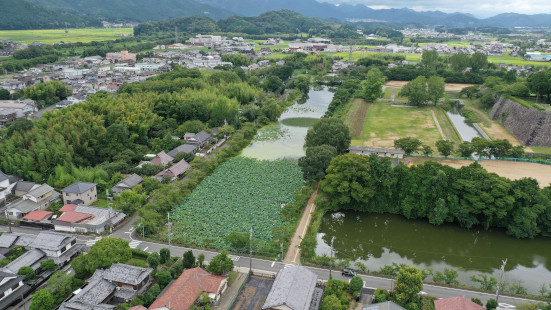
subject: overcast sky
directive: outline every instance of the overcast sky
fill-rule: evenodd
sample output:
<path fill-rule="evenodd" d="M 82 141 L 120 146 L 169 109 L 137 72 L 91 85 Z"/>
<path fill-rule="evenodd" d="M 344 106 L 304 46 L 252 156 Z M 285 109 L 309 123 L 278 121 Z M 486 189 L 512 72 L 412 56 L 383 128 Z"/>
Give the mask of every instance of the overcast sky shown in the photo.
<path fill-rule="evenodd" d="M 363 4 L 375 9 L 388 8 L 410 8 L 419 11 L 426 11 L 439 10 L 445 12 L 459 12 L 470 13 L 478 17 L 487 17 L 496 15 L 501 13 L 510 12 L 530 14 L 545 13 L 551 13 L 551 0 L 456 0 L 317 0 L 321 2 L 359 4 Z"/>

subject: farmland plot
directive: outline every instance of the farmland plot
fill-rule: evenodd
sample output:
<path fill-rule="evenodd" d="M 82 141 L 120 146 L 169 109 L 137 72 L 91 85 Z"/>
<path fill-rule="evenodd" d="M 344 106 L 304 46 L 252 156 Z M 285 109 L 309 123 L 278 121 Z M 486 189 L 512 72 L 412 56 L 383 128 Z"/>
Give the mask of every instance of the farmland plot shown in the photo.
<path fill-rule="evenodd" d="M 174 226 L 174 240 L 186 244 L 193 244 L 200 247 L 215 248 L 230 248 L 225 238 L 233 232 L 242 233 L 248 233 L 252 224 L 255 239 L 267 242 L 272 239 L 272 232 L 274 228 L 284 225 L 281 214 L 282 205 L 291 203 L 294 199 L 294 193 L 303 183 L 301 170 L 296 162 L 287 160 L 271 161 L 262 161 L 240 156 L 232 159 L 218 167 L 214 173 L 199 184 L 182 205 L 175 207 L 173 212 Z"/>

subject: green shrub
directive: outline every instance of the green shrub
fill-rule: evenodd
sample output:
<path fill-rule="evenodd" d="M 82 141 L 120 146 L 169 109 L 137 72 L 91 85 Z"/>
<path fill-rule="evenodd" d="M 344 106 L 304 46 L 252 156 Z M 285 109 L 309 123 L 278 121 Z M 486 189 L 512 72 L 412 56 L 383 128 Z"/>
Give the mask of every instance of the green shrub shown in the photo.
<path fill-rule="evenodd" d="M 149 255 L 149 253 L 145 251 L 138 249 L 131 249 L 132 254 L 132 258 L 147 259 Z"/>
<path fill-rule="evenodd" d="M 148 266 L 147 262 L 145 260 L 134 258 L 132 258 L 126 262 L 126 264 L 135 266 L 140 267 L 147 268 Z"/>

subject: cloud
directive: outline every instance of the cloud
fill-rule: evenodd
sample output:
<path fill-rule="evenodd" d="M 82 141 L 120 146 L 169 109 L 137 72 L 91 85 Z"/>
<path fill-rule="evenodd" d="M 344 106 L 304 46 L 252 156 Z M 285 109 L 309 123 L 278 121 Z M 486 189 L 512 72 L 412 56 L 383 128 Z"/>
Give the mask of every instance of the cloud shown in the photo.
<path fill-rule="evenodd" d="M 551 1 L 547 0 L 486 0 L 484 4 L 479 0 L 464 0 L 460 1 L 454 0 L 317 0 L 320 1 L 334 3 L 363 4 L 369 7 L 377 9 L 384 8 L 411 8 L 416 10 L 427 11 L 439 10 L 447 13 L 456 12 L 470 13 L 476 16 L 492 16 L 501 13 L 510 12 L 530 14 L 536 14 L 544 12 L 551 12 Z"/>

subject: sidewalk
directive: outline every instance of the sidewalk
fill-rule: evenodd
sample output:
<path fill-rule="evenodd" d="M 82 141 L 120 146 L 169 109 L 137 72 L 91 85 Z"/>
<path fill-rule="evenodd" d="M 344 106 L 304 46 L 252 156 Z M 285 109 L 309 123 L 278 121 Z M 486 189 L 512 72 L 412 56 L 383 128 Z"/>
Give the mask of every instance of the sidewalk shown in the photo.
<path fill-rule="evenodd" d="M 239 289 L 247 277 L 247 273 L 239 272 L 239 269 L 235 271 L 240 273 L 235 280 L 222 296 L 219 301 L 215 306 L 214 304 L 213 310 L 224 310 L 228 309 L 234 301 Z"/>
<path fill-rule="evenodd" d="M 313 193 L 309 200 L 295 232 L 292 238 L 291 243 L 288 250 L 283 262 L 287 263 L 296 264 L 300 264 L 300 245 L 305 235 L 306 235 L 307 229 L 311 219 L 311 213 L 315 211 L 316 207 L 314 202 L 318 194 L 318 188 Z"/>

